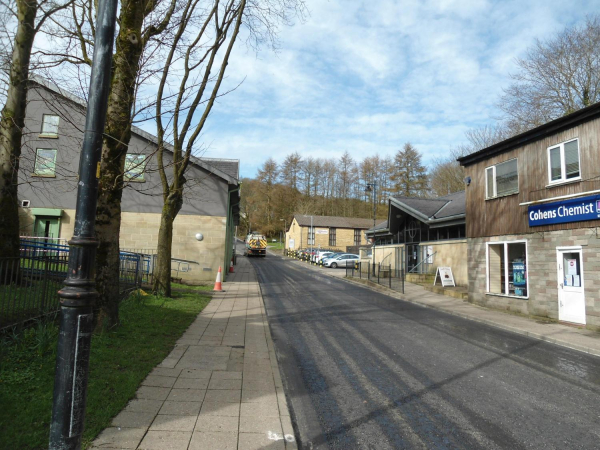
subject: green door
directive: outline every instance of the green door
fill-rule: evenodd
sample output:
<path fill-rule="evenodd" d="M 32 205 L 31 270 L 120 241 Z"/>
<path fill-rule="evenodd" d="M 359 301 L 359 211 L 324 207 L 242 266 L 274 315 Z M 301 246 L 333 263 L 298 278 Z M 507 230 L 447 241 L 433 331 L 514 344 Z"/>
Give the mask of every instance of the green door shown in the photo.
<path fill-rule="evenodd" d="M 37 216 L 35 221 L 34 230 L 34 235 L 37 237 L 58 238 L 59 234 L 59 217 L 43 216 Z"/>

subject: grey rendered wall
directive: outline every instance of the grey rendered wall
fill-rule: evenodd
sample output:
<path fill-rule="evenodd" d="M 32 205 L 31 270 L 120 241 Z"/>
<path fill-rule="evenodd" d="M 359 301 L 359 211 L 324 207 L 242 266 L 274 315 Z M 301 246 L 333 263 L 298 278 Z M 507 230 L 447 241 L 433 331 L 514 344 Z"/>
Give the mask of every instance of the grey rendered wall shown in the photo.
<path fill-rule="evenodd" d="M 78 166 L 85 120 L 85 112 L 83 108 L 69 100 L 42 87 L 29 90 L 27 112 L 20 170 L 19 200 L 31 200 L 31 208 L 40 207 L 70 209 L 75 209 Z M 183 215 L 226 216 L 228 187 L 226 181 L 195 165 L 191 165 L 186 176 L 188 181 L 184 193 L 184 204 L 179 214 Z M 130 143 L 130 153 L 150 155 L 144 182 L 131 182 L 126 185 L 123 196 L 122 210 L 126 212 L 162 213 L 162 191 L 154 153 L 156 149 L 155 144 L 133 133 Z M 56 169 L 56 178 L 32 177 L 36 148 L 49 148 L 57 150 Z M 40 138 L 42 119 L 43 114 L 55 114 L 60 116 L 58 139 Z M 168 166 L 171 161 L 170 155 L 165 155 L 165 162 Z"/>

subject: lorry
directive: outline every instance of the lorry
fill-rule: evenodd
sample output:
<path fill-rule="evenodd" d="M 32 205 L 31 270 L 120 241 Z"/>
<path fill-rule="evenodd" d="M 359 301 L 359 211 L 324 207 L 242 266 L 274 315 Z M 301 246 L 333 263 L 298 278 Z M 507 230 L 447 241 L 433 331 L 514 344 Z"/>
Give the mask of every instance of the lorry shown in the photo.
<path fill-rule="evenodd" d="M 264 235 L 256 233 L 249 233 L 245 240 L 245 256 L 266 256 L 267 241 Z"/>

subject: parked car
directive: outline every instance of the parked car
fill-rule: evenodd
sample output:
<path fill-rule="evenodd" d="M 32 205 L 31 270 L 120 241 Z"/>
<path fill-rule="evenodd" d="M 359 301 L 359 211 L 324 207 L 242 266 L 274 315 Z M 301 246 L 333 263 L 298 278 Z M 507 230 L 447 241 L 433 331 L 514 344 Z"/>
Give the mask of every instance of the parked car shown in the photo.
<path fill-rule="evenodd" d="M 330 256 L 334 254 L 334 252 L 330 251 L 318 251 L 313 257 L 313 261 L 318 264 L 319 262 Z"/>
<path fill-rule="evenodd" d="M 326 259 L 322 264 L 326 267 L 334 268 L 341 267 L 345 267 L 349 264 L 352 264 L 359 259 L 359 255 L 351 254 L 341 254 L 341 255 L 331 258 Z"/>

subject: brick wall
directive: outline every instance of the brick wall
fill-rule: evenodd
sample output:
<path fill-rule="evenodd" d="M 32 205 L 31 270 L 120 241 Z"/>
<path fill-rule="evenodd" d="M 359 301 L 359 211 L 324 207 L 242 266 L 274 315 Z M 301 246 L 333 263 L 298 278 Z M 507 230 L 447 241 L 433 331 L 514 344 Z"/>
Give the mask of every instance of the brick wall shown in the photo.
<path fill-rule="evenodd" d="M 582 246 L 582 256 L 584 288 L 586 305 L 586 326 L 595 329 L 600 327 L 600 238 L 596 238 L 596 230 L 592 228 L 581 228 L 579 229 L 517 235 L 470 239 L 468 241 L 469 298 L 470 302 L 497 309 L 558 319 L 557 247 Z M 486 242 L 510 241 L 527 240 L 527 269 L 529 293 L 529 299 L 486 294 L 486 279 L 487 275 L 486 264 Z"/>

